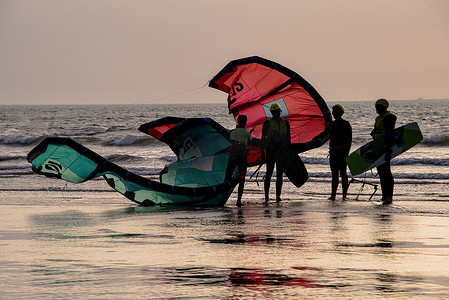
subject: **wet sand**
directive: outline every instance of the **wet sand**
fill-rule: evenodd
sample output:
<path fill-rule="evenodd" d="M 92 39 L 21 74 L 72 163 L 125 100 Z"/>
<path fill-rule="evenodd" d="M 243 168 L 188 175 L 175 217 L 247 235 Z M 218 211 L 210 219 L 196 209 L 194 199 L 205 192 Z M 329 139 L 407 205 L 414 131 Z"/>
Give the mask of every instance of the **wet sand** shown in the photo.
<path fill-rule="evenodd" d="M 349 298 L 353 299 L 380 298 L 449 298 L 449 224 L 447 203 L 438 201 L 418 201 L 401 199 L 390 206 L 384 207 L 373 201 L 327 201 L 320 192 L 295 194 L 287 185 L 284 202 L 264 205 L 256 188 L 250 184 L 243 208 L 234 207 L 236 195 L 232 195 L 227 207 L 219 208 L 195 208 L 137 207 L 116 193 L 83 191 L 0 191 L 0 245 L 1 249 L 0 298 L 10 299 L 87 298 L 179 299 L 305 298 Z"/>

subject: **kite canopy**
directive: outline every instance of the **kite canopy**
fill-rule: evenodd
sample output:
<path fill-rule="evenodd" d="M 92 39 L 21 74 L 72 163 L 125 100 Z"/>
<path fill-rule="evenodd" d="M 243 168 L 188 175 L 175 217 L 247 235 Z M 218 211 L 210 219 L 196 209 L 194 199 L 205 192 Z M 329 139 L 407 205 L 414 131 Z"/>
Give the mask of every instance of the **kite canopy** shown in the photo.
<path fill-rule="evenodd" d="M 332 118 L 326 103 L 316 90 L 304 79 L 299 75 L 291 70 L 279 64 L 266 59 L 255 56 L 236 60 L 229 62 L 210 82 L 208 86 L 228 93 L 228 104 L 230 112 L 237 119 L 238 115 L 243 114 L 248 117 L 247 128 L 254 128 L 253 137 L 261 139 L 262 127 L 264 121 L 272 117 L 269 109 L 272 104 L 277 103 L 281 108 L 281 116 L 290 122 L 291 130 L 291 140 L 292 146 L 298 153 L 321 146 L 328 140 L 328 131 Z"/>
<path fill-rule="evenodd" d="M 69 138 L 47 138 L 29 153 L 27 159 L 32 165 L 33 172 L 50 177 L 56 177 L 70 182 L 77 183 L 83 182 L 102 175 L 109 185 L 129 199 L 142 205 L 168 204 L 189 205 L 221 206 L 225 204 L 237 182 L 236 177 L 225 182 L 226 167 L 229 159 L 229 153 L 225 150 L 230 146 L 229 137 L 229 132 L 211 119 L 187 119 L 167 117 L 141 126 L 139 130 L 150 134 L 167 143 L 178 157 L 178 161 L 170 164 L 161 171 L 160 176 L 161 182 L 159 182 L 136 175 L 111 162 Z"/>
<path fill-rule="evenodd" d="M 226 169 L 229 157 L 229 154 L 227 150 L 230 145 L 229 138 L 229 131 L 213 120 L 208 118 L 188 118 L 166 117 L 161 119 L 144 124 L 139 127 L 139 130 L 152 136 L 167 144 L 177 156 L 177 161 L 166 166 L 161 172 L 161 181 L 167 183 L 178 186 L 187 186 L 191 187 L 206 186 L 224 182 Z"/>
<path fill-rule="evenodd" d="M 154 137 L 159 140 L 167 144 L 178 157 L 178 161 L 182 161 L 188 158 L 194 157 L 198 158 L 203 156 L 214 155 L 220 152 L 225 152 L 230 145 L 229 139 L 229 131 L 213 120 L 208 118 L 192 118 L 186 119 L 174 117 L 166 117 L 161 119 L 144 124 L 139 127 L 139 130 Z M 261 155 L 261 144 L 259 140 L 254 140 L 249 143 L 248 147 L 250 151 L 248 158 L 248 162 L 250 166 L 260 164 L 264 161 Z"/>
<path fill-rule="evenodd" d="M 150 135 L 167 144 L 177 156 L 179 161 L 183 161 L 188 159 L 214 155 L 223 151 L 230 146 L 229 137 L 229 131 L 213 120 L 209 118 L 190 118 L 166 117 L 141 125 L 138 130 Z"/>

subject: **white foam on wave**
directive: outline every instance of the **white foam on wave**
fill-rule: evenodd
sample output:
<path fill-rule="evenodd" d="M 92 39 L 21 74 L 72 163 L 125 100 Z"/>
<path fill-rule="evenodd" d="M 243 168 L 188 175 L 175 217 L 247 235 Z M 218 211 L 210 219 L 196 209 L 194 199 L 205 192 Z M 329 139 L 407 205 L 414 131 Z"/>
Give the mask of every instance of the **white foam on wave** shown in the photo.
<path fill-rule="evenodd" d="M 177 160 L 176 157 L 175 155 L 174 157 L 174 154 L 170 156 L 165 155 L 160 158 L 162 160 L 168 162 L 175 162 Z"/>
<path fill-rule="evenodd" d="M 124 154 L 113 154 L 109 155 L 106 155 L 105 158 L 113 162 L 139 162 L 144 160 L 144 158 L 139 156 L 130 155 Z"/>
<path fill-rule="evenodd" d="M 14 164 L 16 165 L 0 165 L 0 170 L 4 171 L 11 170 L 26 170 L 30 169 L 31 171 L 31 168 L 29 164 L 25 165 L 20 165 Z"/>
<path fill-rule="evenodd" d="M 447 146 L 449 145 L 449 134 L 439 134 L 441 135 L 437 135 L 428 137 L 424 137 L 421 143 L 425 145 Z"/>
<path fill-rule="evenodd" d="M 393 177 L 396 179 L 406 179 L 429 180 L 449 180 L 449 174 L 445 173 L 404 173 L 396 172 L 395 173 L 393 169 Z M 331 178 L 332 176 L 330 172 L 309 172 L 309 178 Z M 371 179 L 378 179 L 378 176 L 376 172 L 375 173 L 367 172 L 353 178 L 360 179 L 368 178 Z M 348 177 L 351 177 L 350 173 L 348 173 Z"/>
<path fill-rule="evenodd" d="M 327 157 L 318 157 L 320 158 L 314 157 L 302 157 L 300 153 L 300 156 L 302 160 L 305 164 L 324 165 L 328 165 L 329 163 L 329 158 Z"/>
<path fill-rule="evenodd" d="M 449 159 L 445 158 L 437 158 L 419 157 L 415 157 L 403 158 L 400 156 L 393 158 L 390 164 L 395 165 L 415 165 L 419 164 L 423 165 L 444 166 L 449 166 Z M 300 155 L 300 156 L 305 165 L 329 165 L 329 157 L 305 157 Z"/>
<path fill-rule="evenodd" d="M 32 144 L 40 139 L 42 137 L 38 137 L 30 136 L 32 137 L 14 136 L 5 136 L 1 141 L 2 144 L 9 145 L 28 145 Z"/>
<path fill-rule="evenodd" d="M 24 156 L 10 155 L 3 155 L 5 156 L 0 156 L 0 163 L 1 161 L 22 160 L 26 158 Z"/>
<path fill-rule="evenodd" d="M 446 158 L 440 158 L 442 159 L 436 158 L 404 158 L 406 159 L 398 158 L 394 158 L 391 162 L 392 165 L 416 165 L 418 164 L 423 165 L 444 166 L 449 166 L 449 160 Z"/>
<path fill-rule="evenodd" d="M 111 137 L 107 139 L 105 143 L 106 145 L 119 146 L 125 146 L 138 144 L 147 139 L 146 137 L 138 136 L 140 137 L 127 135 L 126 136 L 120 137 Z"/>

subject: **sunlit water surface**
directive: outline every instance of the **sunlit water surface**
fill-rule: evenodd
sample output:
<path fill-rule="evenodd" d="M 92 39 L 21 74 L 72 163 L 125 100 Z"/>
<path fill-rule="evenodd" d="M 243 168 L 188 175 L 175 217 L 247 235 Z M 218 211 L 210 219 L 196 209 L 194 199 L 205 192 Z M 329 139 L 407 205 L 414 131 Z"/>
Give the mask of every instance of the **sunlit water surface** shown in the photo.
<path fill-rule="evenodd" d="M 109 207 L 94 205 L 79 206 L 75 204 L 40 206 L 1 205 L 0 245 L 2 253 L 0 261 L 0 298 L 9 299 L 92 298 L 190 299 L 293 298 L 304 296 L 312 298 L 330 298 L 343 297 L 352 299 L 393 297 L 449 297 L 449 239 L 447 234 L 449 227 L 446 208 L 441 208 L 439 202 L 431 202 L 428 210 L 436 213 L 408 213 L 410 209 L 420 211 L 414 202 L 385 207 L 369 202 L 354 202 L 292 201 L 279 204 L 248 203 L 242 208 L 231 207 L 203 209 L 183 208 L 149 208 L 120 205 L 120 198 L 102 199 Z"/>

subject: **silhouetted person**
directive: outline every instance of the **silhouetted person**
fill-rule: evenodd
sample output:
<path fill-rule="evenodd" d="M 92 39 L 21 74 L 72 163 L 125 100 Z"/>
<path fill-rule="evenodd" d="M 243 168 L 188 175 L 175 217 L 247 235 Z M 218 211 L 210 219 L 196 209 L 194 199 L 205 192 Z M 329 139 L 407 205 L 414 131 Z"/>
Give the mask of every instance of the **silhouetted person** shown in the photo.
<path fill-rule="evenodd" d="M 283 183 L 283 170 L 275 161 L 273 155 L 279 148 L 286 147 L 290 144 L 290 125 L 288 121 L 280 117 L 281 113 L 281 109 L 279 104 L 275 103 L 270 106 L 270 111 L 273 117 L 264 122 L 262 130 L 262 141 L 266 151 L 266 174 L 264 182 L 265 201 L 269 201 L 269 192 L 272 174 L 276 163 L 276 201 L 281 201 L 280 197 Z"/>
<path fill-rule="evenodd" d="M 246 115 L 239 115 L 237 121 L 237 125 L 235 129 L 231 130 L 230 135 L 231 143 L 230 152 L 230 156 L 226 171 L 226 181 L 233 177 L 232 176 L 236 167 L 238 168 L 238 176 L 239 184 L 238 191 L 237 206 L 242 206 L 241 200 L 244 188 L 245 179 L 247 168 L 247 160 L 248 150 L 247 145 L 251 138 L 251 133 L 246 128 L 247 119 Z"/>
<path fill-rule="evenodd" d="M 397 118 L 394 114 L 388 111 L 389 103 L 386 99 L 378 99 L 375 104 L 376 111 L 378 115 L 375 120 L 374 128 L 371 133 L 372 138 L 376 138 L 384 136 L 384 149 L 386 153 L 385 158 L 386 162 L 376 168 L 379 175 L 382 192 L 382 201 L 384 205 L 392 204 L 393 199 L 394 179 L 391 170 L 390 162 L 391 158 L 391 148 L 394 144 L 394 131 Z"/>
<path fill-rule="evenodd" d="M 332 175 L 332 188 L 329 200 L 335 200 L 338 186 L 339 184 L 339 176 L 341 176 L 343 200 L 347 199 L 348 182 L 346 157 L 347 157 L 350 151 L 352 140 L 352 128 L 349 122 L 343 119 L 344 109 L 340 104 L 337 104 L 332 107 L 332 114 L 335 118 L 330 127 L 329 136 L 330 140 L 329 145 L 329 162 Z"/>

